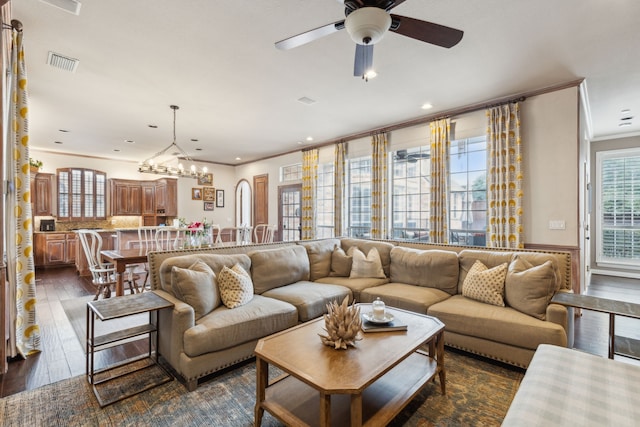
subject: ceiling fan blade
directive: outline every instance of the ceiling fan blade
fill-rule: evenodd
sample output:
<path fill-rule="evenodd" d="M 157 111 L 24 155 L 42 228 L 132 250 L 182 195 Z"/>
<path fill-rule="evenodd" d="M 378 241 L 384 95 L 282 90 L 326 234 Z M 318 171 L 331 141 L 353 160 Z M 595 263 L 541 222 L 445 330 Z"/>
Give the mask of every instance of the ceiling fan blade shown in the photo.
<path fill-rule="evenodd" d="M 356 48 L 354 66 L 354 76 L 359 77 L 363 77 L 366 72 L 372 68 L 373 64 L 373 44 L 366 45 L 356 44 Z"/>
<path fill-rule="evenodd" d="M 342 20 L 299 34 L 288 38 L 275 43 L 276 48 L 283 50 L 291 49 L 313 41 L 336 32 L 344 28 L 344 20 Z"/>
<path fill-rule="evenodd" d="M 456 45 L 463 37 L 463 31 L 433 23 L 413 18 L 390 14 L 394 22 L 389 30 L 411 38 L 446 48 L 450 48 Z M 395 25 L 397 21 L 400 25 Z"/>
<path fill-rule="evenodd" d="M 403 3 L 404 3 L 405 0 L 395 0 L 391 6 L 387 7 L 386 11 L 387 10 L 388 11 L 398 6 Z"/>

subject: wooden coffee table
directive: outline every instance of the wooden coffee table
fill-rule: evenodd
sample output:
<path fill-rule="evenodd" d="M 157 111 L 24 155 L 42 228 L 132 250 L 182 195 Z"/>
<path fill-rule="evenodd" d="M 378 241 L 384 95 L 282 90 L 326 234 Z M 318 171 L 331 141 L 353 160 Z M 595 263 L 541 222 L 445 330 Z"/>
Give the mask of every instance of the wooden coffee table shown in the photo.
<path fill-rule="evenodd" d="M 324 332 L 324 319 L 320 318 L 267 337 L 259 341 L 256 348 L 257 382 L 257 395 L 255 411 L 255 425 L 260 427 L 264 409 L 284 423 L 291 426 L 332 425 L 346 425 L 349 419 L 351 426 L 373 426 L 386 425 L 409 403 L 428 382 L 438 374 L 442 393 L 445 394 L 444 341 L 444 324 L 435 318 L 398 309 L 387 308 L 393 315 L 408 325 L 408 331 L 376 332 L 366 333 L 353 349 L 339 350 L 323 345 L 318 334 Z M 270 383 L 268 379 L 268 365 L 277 367 L 286 373 Z M 361 313 L 370 310 L 370 304 L 361 304 Z"/>

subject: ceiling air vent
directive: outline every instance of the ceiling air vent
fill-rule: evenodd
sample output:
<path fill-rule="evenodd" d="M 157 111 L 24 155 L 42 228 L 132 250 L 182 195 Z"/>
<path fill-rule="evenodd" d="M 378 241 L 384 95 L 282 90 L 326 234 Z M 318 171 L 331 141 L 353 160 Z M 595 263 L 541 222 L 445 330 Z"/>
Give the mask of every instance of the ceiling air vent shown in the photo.
<path fill-rule="evenodd" d="M 53 6 L 73 14 L 75 15 L 79 15 L 81 5 L 80 1 L 76 0 L 39 0 L 42 2 L 51 6 Z"/>
<path fill-rule="evenodd" d="M 79 64 L 79 60 L 61 55 L 57 53 L 49 51 L 48 53 L 47 64 L 60 69 L 72 72 L 75 72 Z"/>

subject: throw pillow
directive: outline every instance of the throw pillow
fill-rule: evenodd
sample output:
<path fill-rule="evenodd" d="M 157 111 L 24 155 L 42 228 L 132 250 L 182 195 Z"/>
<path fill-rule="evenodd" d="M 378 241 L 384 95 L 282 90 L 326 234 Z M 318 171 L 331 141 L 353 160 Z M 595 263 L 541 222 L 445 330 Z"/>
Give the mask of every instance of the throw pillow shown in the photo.
<path fill-rule="evenodd" d="M 207 314 L 220 305 L 220 298 L 216 283 L 216 277 L 214 272 L 207 264 L 199 260 L 186 269 L 175 266 L 172 267 L 171 276 L 172 289 L 176 297 L 194 308 L 196 320 Z"/>
<path fill-rule="evenodd" d="M 235 264 L 230 270 L 227 266 L 224 266 L 218 277 L 218 283 L 220 288 L 221 298 L 224 305 L 231 309 L 244 305 L 252 300 L 254 290 L 252 281 L 250 276 L 239 264 Z"/>
<path fill-rule="evenodd" d="M 331 265 L 330 276 L 345 277 L 349 277 L 352 267 L 352 256 L 346 254 L 344 250 L 339 246 L 335 244 L 331 257 Z"/>
<path fill-rule="evenodd" d="M 382 265 L 382 264 L 378 250 L 375 247 L 371 248 L 366 257 L 362 251 L 354 246 L 349 249 L 349 253 L 352 257 L 352 266 L 349 278 L 386 278 Z"/>
<path fill-rule="evenodd" d="M 516 255 L 509 266 L 505 283 L 505 300 L 508 305 L 521 312 L 532 316 L 542 320 L 546 319 L 546 309 L 555 291 L 556 279 L 555 271 L 551 261 L 547 261 L 540 265 L 534 266 L 526 260 Z"/>
<path fill-rule="evenodd" d="M 507 263 L 505 263 L 489 269 L 480 261 L 477 259 L 470 269 L 463 283 L 462 292 L 463 296 L 483 302 L 499 306 L 504 306 L 503 294 L 506 274 L 507 270 Z"/>

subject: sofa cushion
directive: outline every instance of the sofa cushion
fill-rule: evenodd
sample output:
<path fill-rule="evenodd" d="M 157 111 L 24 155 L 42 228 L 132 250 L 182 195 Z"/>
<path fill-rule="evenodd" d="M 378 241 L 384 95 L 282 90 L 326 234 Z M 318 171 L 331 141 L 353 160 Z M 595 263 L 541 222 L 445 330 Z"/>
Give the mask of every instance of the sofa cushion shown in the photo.
<path fill-rule="evenodd" d="M 396 283 L 392 282 L 390 283 L 365 289 L 360 294 L 361 302 L 366 303 L 372 302 L 378 297 L 385 302 L 388 306 L 395 307 L 419 313 L 426 314 L 429 306 L 451 297 L 449 293 L 439 289 L 419 286 L 402 283 Z"/>
<path fill-rule="evenodd" d="M 253 284 L 250 276 L 238 263 L 230 269 L 224 266 L 218 277 L 220 292 L 222 301 L 225 306 L 232 309 L 248 303 L 253 297 Z"/>
<path fill-rule="evenodd" d="M 517 254 L 509 266 L 506 277 L 505 284 L 505 299 L 507 304 L 519 311 L 545 321 L 546 313 L 546 309 L 557 287 L 557 278 L 551 261 L 547 261 L 540 265 L 534 266 L 522 257 Z"/>
<path fill-rule="evenodd" d="M 182 268 L 189 268 L 196 260 L 201 260 L 211 268 L 217 277 L 224 266 L 231 267 L 236 264 L 240 264 L 244 270 L 249 271 L 251 264 L 250 258 L 245 254 L 221 254 L 199 253 L 195 254 L 184 255 L 167 258 L 161 264 L 159 270 L 160 288 L 172 295 L 176 296 L 172 288 L 171 278 L 172 267 L 175 266 Z"/>
<path fill-rule="evenodd" d="M 183 339 L 185 352 L 188 356 L 193 357 L 208 353 L 219 351 L 261 338 L 296 325 L 298 321 L 298 315 L 295 307 L 285 302 L 264 297 L 255 294 L 250 302 L 234 309 L 230 309 L 223 305 L 219 306 L 210 313 L 204 316 L 185 332 Z"/>
<path fill-rule="evenodd" d="M 261 294 L 270 289 L 301 281 L 309 280 L 310 275 L 309 270 L 309 259 L 305 247 L 298 245 L 290 246 L 268 250 L 262 250 L 250 252 L 252 276 L 254 284 L 254 290 L 256 294 Z"/>
<path fill-rule="evenodd" d="M 271 289 L 263 293 L 263 296 L 280 300 L 285 301 L 295 306 L 298 311 L 299 321 L 304 322 L 319 317 L 327 312 L 327 304 L 333 301 L 342 302 L 347 295 L 352 302 L 352 294 L 349 288 L 337 285 L 326 284 L 315 282 L 302 281 L 292 284 Z"/>
<path fill-rule="evenodd" d="M 428 315 L 436 317 L 445 324 L 445 339 L 448 332 L 469 336 L 528 349 L 535 350 L 539 344 L 548 343 L 563 346 L 567 346 L 567 336 L 562 326 L 558 324 L 540 320 L 520 312 L 510 307 L 501 307 L 484 303 L 467 298 L 462 295 L 455 295 L 446 300 L 433 305 L 428 310 Z"/>
<path fill-rule="evenodd" d="M 172 288 L 177 298 L 185 302 L 194 308 L 195 316 L 196 320 L 207 314 L 220 305 L 221 301 L 216 281 L 216 277 L 212 269 L 202 261 L 198 260 L 186 269 L 175 266 L 172 269 Z"/>
<path fill-rule="evenodd" d="M 477 259 L 490 269 L 504 263 L 509 263 L 513 256 L 513 251 L 502 251 L 473 249 L 464 249 L 458 253 L 459 265 L 458 290 L 458 294 L 462 294 L 462 287 L 465 279 L 468 272 Z"/>
<path fill-rule="evenodd" d="M 508 263 L 505 263 L 489 269 L 480 261 L 476 260 L 466 276 L 463 286 L 463 290 L 462 294 L 466 297 L 493 305 L 504 306 L 504 285 Z"/>
<path fill-rule="evenodd" d="M 330 272 L 329 276 L 338 277 L 349 277 L 351 272 L 352 266 L 352 256 L 345 253 L 345 252 L 340 246 L 336 245 L 332 252 L 331 261 Z"/>
<path fill-rule="evenodd" d="M 395 247 L 390 251 L 391 261 L 390 270 L 392 283 L 402 283 L 435 288 L 440 289 L 452 295 L 457 293 L 459 266 L 457 253 L 451 251 L 437 250 L 421 250 L 404 247 Z"/>
<path fill-rule="evenodd" d="M 389 278 L 360 278 L 338 277 L 331 276 L 319 279 L 315 283 L 320 283 L 333 284 L 348 287 L 352 292 L 354 301 L 361 302 L 360 295 L 362 290 L 372 287 L 378 286 L 389 282 Z"/>
<path fill-rule="evenodd" d="M 383 269 L 386 277 L 390 277 L 390 252 L 394 245 L 388 242 L 361 239 L 347 238 L 341 238 L 341 247 L 348 253 L 349 248 L 356 245 L 363 253 L 368 254 L 371 248 L 375 247 L 378 251 L 382 264 Z"/>
<path fill-rule="evenodd" d="M 379 254 L 375 247 L 371 248 L 366 256 L 360 249 L 354 246 L 349 249 L 348 253 L 352 258 L 352 267 L 349 278 L 386 278 L 385 274 L 383 270 Z"/>
<path fill-rule="evenodd" d="M 313 281 L 319 278 L 329 276 L 331 269 L 332 253 L 335 247 L 340 244 L 339 239 L 322 239 L 324 240 L 298 242 L 299 245 L 305 247 L 309 259 L 310 269 L 310 280 Z"/>

